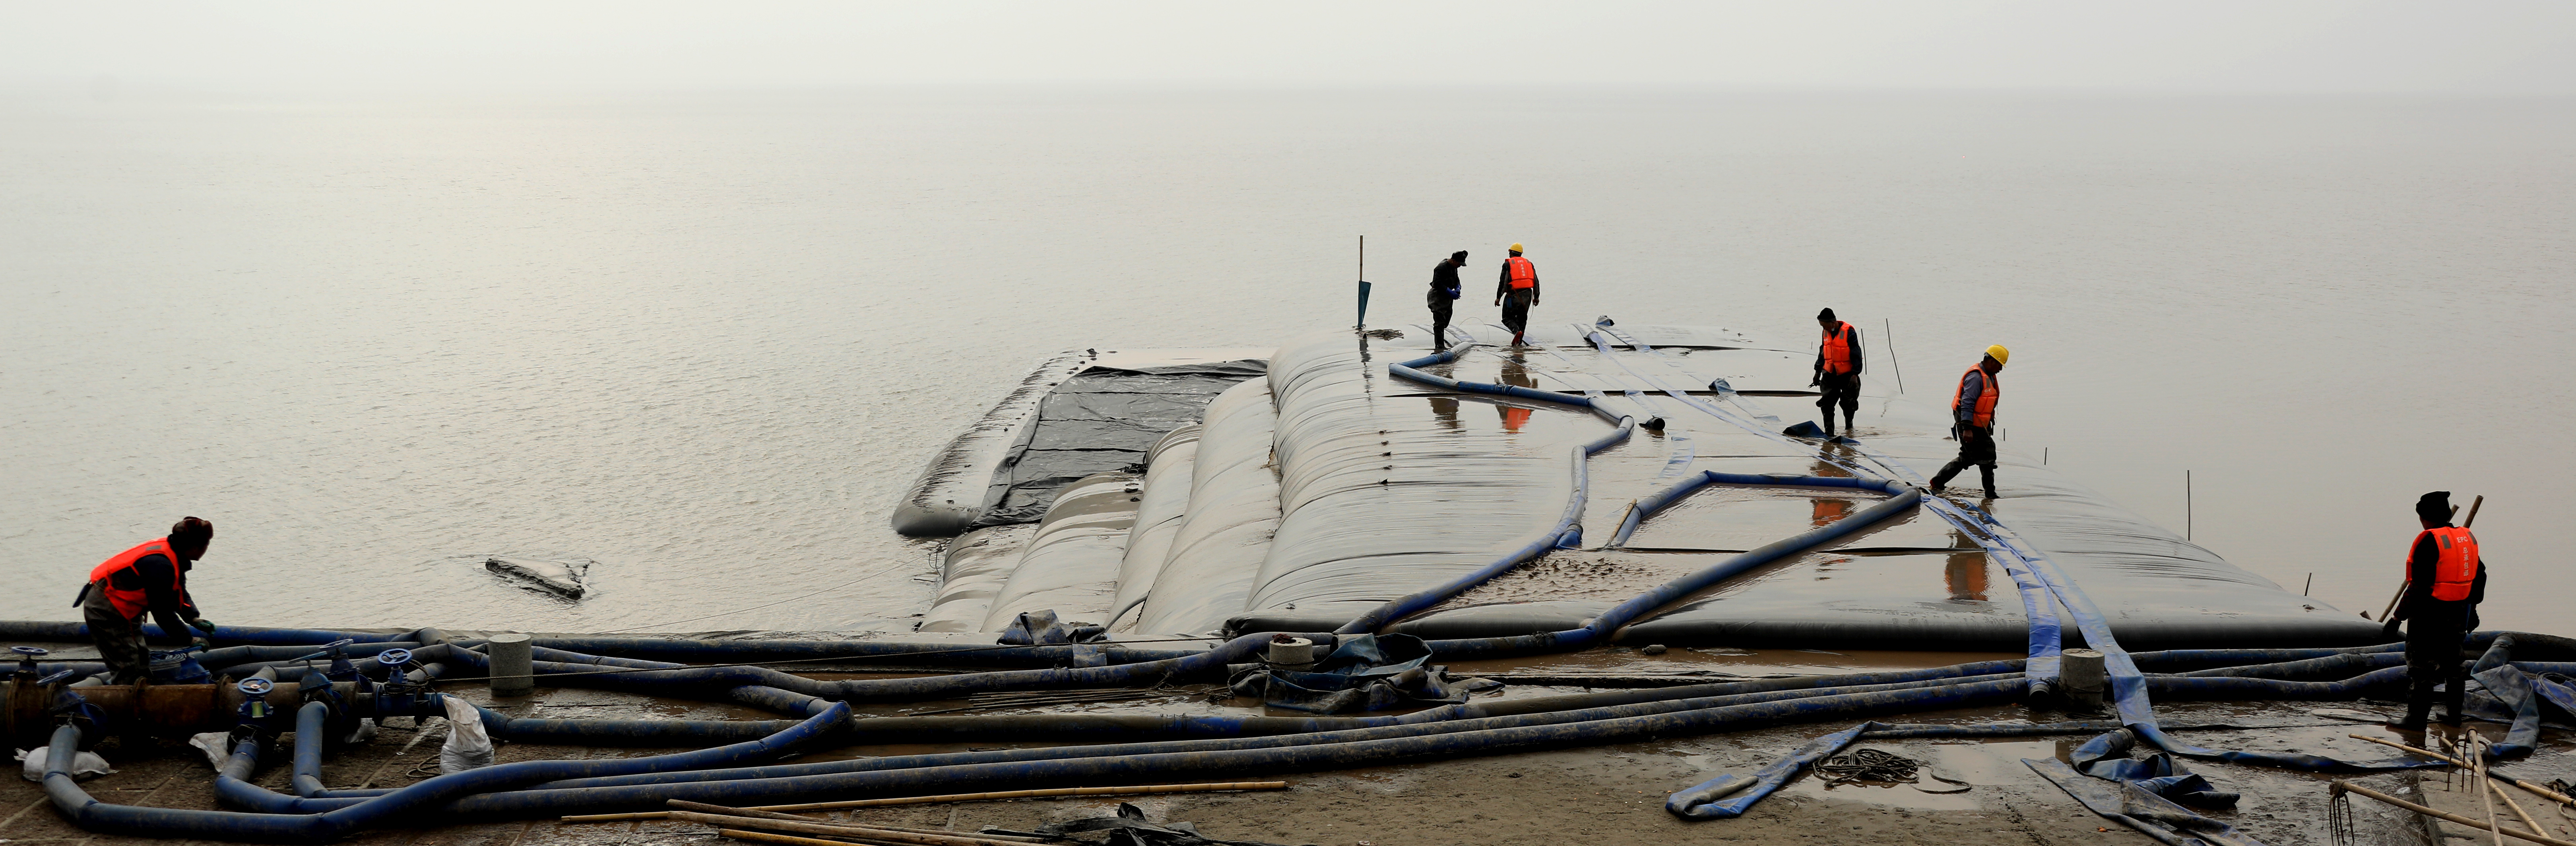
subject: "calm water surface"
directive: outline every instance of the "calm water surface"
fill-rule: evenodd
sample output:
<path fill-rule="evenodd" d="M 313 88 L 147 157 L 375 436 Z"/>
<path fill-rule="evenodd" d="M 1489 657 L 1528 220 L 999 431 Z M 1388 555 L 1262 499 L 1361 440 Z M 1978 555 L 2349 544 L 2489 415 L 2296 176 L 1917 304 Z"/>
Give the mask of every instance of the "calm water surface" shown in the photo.
<path fill-rule="evenodd" d="M 2571 634 L 2569 362 L 2576 359 L 2576 103 L 2565 101 L 2073 98 L 1594 92 L 1545 94 L 903 90 L 620 98 L 106 102 L 0 98 L 0 573 L 0 617 L 76 619 L 69 602 L 90 565 L 190 513 L 220 526 L 193 588 L 212 618 L 228 623 L 618 629 L 900 629 L 928 598 L 931 544 L 894 537 L 884 516 L 921 462 L 1044 354 L 1077 347 L 1261 345 L 1348 319 L 1354 235 L 1368 234 L 1379 324 L 1413 319 L 1430 264 L 1467 248 L 1480 281 L 1510 241 L 1526 241 L 1548 287 L 1540 319 L 1707 323 L 1805 341 L 1821 305 L 1874 330 L 1888 320 L 1907 385 L 1934 402 L 1986 343 L 2013 347 L 2004 417 L 2010 442 L 2254 571 L 2349 609 L 2376 608 L 2394 587 L 2417 493 L 2434 488 L 2490 497 L 2476 526 L 2495 573 L 2488 623 Z M 568 604 L 500 585 L 478 567 L 491 554 L 595 558 L 593 596 Z M 1460 319 L 1494 319 L 1475 283 Z"/>

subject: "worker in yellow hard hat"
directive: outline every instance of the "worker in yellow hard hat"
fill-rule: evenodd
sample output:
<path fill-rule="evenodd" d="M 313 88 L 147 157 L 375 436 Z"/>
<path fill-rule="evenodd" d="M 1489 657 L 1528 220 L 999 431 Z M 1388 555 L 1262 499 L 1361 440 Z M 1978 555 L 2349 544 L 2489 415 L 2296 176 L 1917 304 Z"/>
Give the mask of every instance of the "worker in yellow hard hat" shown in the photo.
<path fill-rule="evenodd" d="M 1502 307 L 1502 324 L 1513 333 L 1512 345 L 1524 346 L 1529 310 L 1540 301 L 1539 281 L 1533 264 L 1523 256 L 1523 244 L 1515 243 L 1509 247 L 1509 254 L 1502 266 L 1496 297 L 1496 305 Z"/>
<path fill-rule="evenodd" d="M 1941 494 L 1947 482 L 1972 464 L 1980 469 L 1986 499 L 1998 498 L 1993 477 L 1997 460 L 1993 434 L 1994 411 L 2000 396 L 1999 372 L 2009 358 L 2009 351 L 1999 344 L 1987 348 L 1980 362 L 1965 372 L 1954 394 L 1952 405 L 1955 435 L 1960 444 L 1960 454 L 1931 479 L 1932 493 Z"/>

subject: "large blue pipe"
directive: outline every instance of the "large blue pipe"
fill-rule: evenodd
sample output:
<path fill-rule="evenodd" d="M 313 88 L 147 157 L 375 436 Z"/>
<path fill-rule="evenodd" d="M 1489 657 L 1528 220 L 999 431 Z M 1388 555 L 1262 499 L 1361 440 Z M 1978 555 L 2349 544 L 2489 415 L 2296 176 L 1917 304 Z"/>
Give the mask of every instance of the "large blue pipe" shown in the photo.
<path fill-rule="evenodd" d="M 241 780 L 256 766 L 258 741 L 243 741 L 216 780 L 219 800 L 256 809 L 259 813 L 139 807 L 98 802 L 79 787 L 68 771 L 80 739 L 80 729 L 70 725 L 56 731 L 48 752 L 45 786 L 58 811 L 84 830 L 102 833 L 272 842 L 325 840 L 410 818 L 464 795 L 507 789 L 529 783 L 563 778 L 717 766 L 775 757 L 837 729 L 849 714 L 845 704 L 764 740 L 686 753 L 641 758 L 516 762 L 435 777 L 375 798 L 303 799 L 278 795 Z"/>
<path fill-rule="evenodd" d="M 1611 743 L 1892 711 L 1971 707 L 2012 701 L 2020 695 L 2020 680 L 2009 679 L 1932 688 L 1842 695 L 1579 722 L 1475 730 L 1346 742 L 1235 750 L 1104 756 L 1055 760 L 988 763 L 777 778 L 492 793 L 459 799 L 448 808 L 459 816 L 516 818 L 659 808 L 670 798 L 742 806 L 825 797 L 940 793 L 1015 785 L 1144 782 L 1194 775 L 1308 771 L 1384 765 L 1406 761 Z"/>

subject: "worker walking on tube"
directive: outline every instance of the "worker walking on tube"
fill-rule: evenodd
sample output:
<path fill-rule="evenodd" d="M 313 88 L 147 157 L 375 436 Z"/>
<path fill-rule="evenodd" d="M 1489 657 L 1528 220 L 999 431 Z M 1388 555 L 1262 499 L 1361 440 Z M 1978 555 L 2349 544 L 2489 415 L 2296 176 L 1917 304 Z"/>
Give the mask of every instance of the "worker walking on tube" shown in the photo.
<path fill-rule="evenodd" d="M 1435 266 L 1427 297 L 1427 304 L 1432 316 L 1433 349 L 1440 352 L 1446 349 L 1448 340 L 1446 333 L 1453 311 L 1454 302 L 1462 297 L 1463 292 L 1457 271 L 1464 266 L 1469 253 L 1461 250 Z"/>
<path fill-rule="evenodd" d="M 1986 499 L 1998 498 L 1994 478 L 1997 456 L 1993 435 L 1994 411 L 2000 396 L 1999 373 L 2009 356 L 2008 350 L 1999 344 L 1988 347 L 1981 361 L 1964 373 L 1954 393 L 1952 408 L 1955 436 L 1960 444 L 1960 453 L 1931 480 L 1932 493 L 1940 494 L 1951 479 L 1971 465 L 1979 467 Z"/>
<path fill-rule="evenodd" d="M 146 541 L 95 566 L 74 605 L 83 610 L 86 627 L 109 668 L 111 684 L 130 684 L 149 679 L 150 657 L 142 627 L 145 614 L 155 617 L 163 630 L 162 644 L 173 646 L 188 645 L 191 627 L 211 638 L 215 625 L 202 617 L 187 590 L 186 573 L 207 551 L 214 531 L 210 522 L 190 515 L 174 525 L 167 536 Z"/>
<path fill-rule="evenodd" d="M 1502 307 L 1502 324 L 1513 333 L 1512 346 L 1524 346 L 1529 310 L 1539 303 L 1540 297 L 1539 280 L 1532 263 L 1523 256 L 1523 244 L 1515 243 L 1509 247 L 1509 255 L 1503 263 L 1497 289 L 1496 304 Z"/>
<path fill-rule="evenodd" d="M 1839 321 L 1831 308 L 1825 308 L 1816 316 L 1823 332 L 1810 386 L 1820 388 L 1821 396 L 1818 403 L 1825 435 L 1829 438 L 1835 434 L 1834 409 L 1838 404 L 1843 413 L 1846 433 L 1853 431 L 1864 356 L 1858 329 L 1845 322 Z"/>
<path fill-rule="evenodd" d="M 2476 540 L 2467 528 L 2452 526 L 2448 491 L 2434 491 L 2421 496 L 2415 507 L 2422 529 L 2412 545 L 2406 567 L 2408 582 L 2399 605 L 2385 624 L 2383 635 L 2395 639 L 2401 621 L 2406 622 L 2405 641 L 2410 692 L 2406 715 L 2391 726 L 2420 731 L 2426 727 L 2437 686 L 2444 686 L 2442 724 L 2460 724 L 2465 682 L 2462 650 L 2464 635 L 2478 626 L 2477 605 L 2482 602 L 2488 578 Z"/>

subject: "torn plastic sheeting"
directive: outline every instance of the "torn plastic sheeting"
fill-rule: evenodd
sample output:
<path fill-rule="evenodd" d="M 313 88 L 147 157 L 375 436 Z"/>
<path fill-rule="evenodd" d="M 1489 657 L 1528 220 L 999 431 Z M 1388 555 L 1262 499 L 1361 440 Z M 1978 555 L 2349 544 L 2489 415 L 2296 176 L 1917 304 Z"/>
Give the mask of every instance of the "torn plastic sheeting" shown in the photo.
<path fill-rule="evenodd" d="M 1566 456 L 1571 448 L 1616 430 L 1583 409 L 1555 402 L 1531 403 L 1533 407 L 1491 406 L 1451 397 L 1386 397 L 1392 377 L 1343 331 L 1288 344 L 1272 360 L 1279 410 L 1277 450 L 1283 518 L 1246 604 L 1234 610 L 1256 616 L 1288 610 L 1350 619 L 1378 608 L 1384 602 L 1478 573 L 1517 549 L 1549 540 L 1534 535 L 1561 521 L 1575 481 Z"/>
<path fill-rule="evenodd" d="M 1138 503 L 1138 476 L 1124 473 L 1100 473 L 1082 479 L 1064 488 L 1026 545 L 1018 563 L 992 600 L 982 624 L 984 631 L 999 631 L 1020 613 L 1050 609 L 1068 621 L 1105 623 L 1118 572 Z"/>
<path fill-rule="evenodd" d="M 1276 418 L 1269 377 L 1245 380 L 1210 403 L 1192 470 L 1188 505 L 1139 613 L 1139 622 L 1128 630 L 1143 633 L 1196 634 L 1219 629 L 1227 617 L 1240 610 L 1280 520 L 1279 482 L 1271 467 Z"/>
<path fill-rule="evenodd" d="M 2135 733 L 2125 728 L 2111 730 L 2088 740 L 2067 754 L 2073 768 L 2085 775 L 2110 781 L 2133 783 L 2153 794 L 2185 804 L 2205 808 L 2233 808 L 2241 798 L 2240 794 L 2222 791 L 2168 753 L 2154 751 L 2142 760 L 2126 757 L 2138 741 Z"/>
<path fill-rule="evenodd" d="M 1036 527 L 1028 523 L 974 529 L 949 541 L 943 559 L 941 584 L 930 607 L 915 630 L 923 632 L 980 632 L 992 600 L 1017 567 L 1022 552 Z"/>
<path fill-rule="evenodd" d="M 1042 398 L 1057 384 L 1087 366 L 1089 357 L 1079 352 L 1065 352 L 1039 363 L 1013 390 L 931 459 L 889 517 L 893 528 L 901 534 L 939 536 L 961 533 L 985 508 L 988 489 L 997 469 L 1013 450 Z"/>
<path fill-rule="evenodd" d="M 1266 367 L 1256 360 L 1130 368 L 1094 367 L 1061 382 L 1040 403 L 1036 414 L 995 470 L 983 500 L 990 506 L 974 520 L 974 526 L 1038 521 L 1063 486 L 1089 474 L 1116 471 L 1142 462 L 1145 451 L 1168 431 L 1198 419 L 1206 402 L 1242 381 L 1262 375 Z"/>
<path fill-rule="evenodd" d="M 1176 535 L 1183 524 L 1190 495 L 1202 425 L 1194 423 L 1178 427 L 1158 441 L 1146 456 L 1147 470 L 1141 483 L 1141 497 L 1118 573 L 1111 609 L 1105 624 L 1117 629 L 1118 621 L 1146 599 L 1166 560 Z"/>
<path fill-rule="evenodd" d="M 2023 759 L 2024 764 L 2097 814 L 2120 823 L 2169 846 L 2261 846 L 2265 845 L 2226 823 L 2202 815 L 2133 784 L 2101 780 L 2080 774 L 2063 762 L 2053 759 Z"/>

